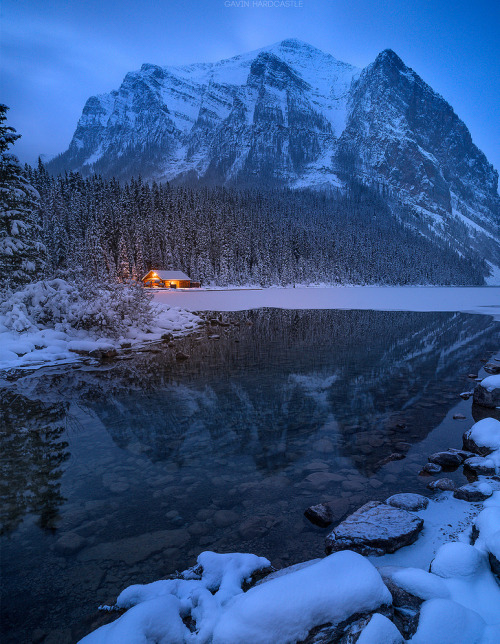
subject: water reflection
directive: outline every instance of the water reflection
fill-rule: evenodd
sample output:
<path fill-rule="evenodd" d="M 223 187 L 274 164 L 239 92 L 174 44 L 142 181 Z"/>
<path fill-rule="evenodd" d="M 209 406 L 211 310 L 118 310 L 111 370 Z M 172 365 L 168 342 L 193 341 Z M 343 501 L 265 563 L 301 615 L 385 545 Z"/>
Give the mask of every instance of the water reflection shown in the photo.
<path fill-rule="evenodd" d="M 0 390 L 0 463 L 2 474 L 0 485 L 0 534 L 7 534 L 13 531 L 23 520 L 27 514 L 33 515 L 42 529 L 53 529 L 57 522 L 59 508 L 65 500 L 61 493 L 62 464 L 69 458 L 68 445 L 62 438 L 68 405 L 62 402 L 49 404 L 20 395 L 8 390 Z"/>
<path fill-rule="evenodd" d="M 468 364 L 494 344 L 490 319 L 480 316 L 358 311 L 267 311 L 238 316 L 239 326 L 231 327 L 220 340 L 186 341 L 184 349 L 192 356 L 183 364 L 175 363 L 170 353 L 145 353 L 106 369 L 65 373 L 33 379 L 32 388 L 35 395 L 49 397 L 55 388 L 65 400 L 75 400 L 93 412 L 121 449 L 132 445 L 156 461 L 173 460 L 181 464 L 185 458 L 210 450 L 229 456 L 240 453 L 251 454 L 257 467 L 269 470 L 287 466 L 304 452 L 293 444 L 305 437 L 320 438 L 323 434 L 333 441 L 341 456 L 351 457 L 364 472 L 376 471 L 380 459 L 410 434 L 413 441 L 426 436 L 446 407 L 456 400 L 456 391 L 446 391 Z"/>
<path fill-rule="evenodd" d="M 323 554 L 323 533 L 303 520 L 303 509 L 314 502 L 333 500 L 337 519 L 367 500 L 385 497 L 397 490 L 425 491 L 425 484 L 416 476 L 428 453 L 417 449 L 458 403 L 471 421 L 471 404 L 459 400 L 458 393 L 472 386 L 465 374 L 479 369 L 481 359 L 498 348 L 498 327 L 485 316 L 357 311 L 266 311 L 232 314 L 229 327 L 209 327 L 172 348 L 164 346 L 100 366 L 50 368 L 4 384 L 0 400 L 3 411 L 2 445 L 4 528 L 11 536 L 3 539 L 5 588 L 9 599 L 2 632 L 13 642 L 30 641 L 32 629 L 41 625 L 57 642 L 75 641 L 90 628 L 81 622 L 93 605 L 110 602 L 127 583 L 152 581 L 163 574 L 189 566 L 202 549 L 251 551 L 270 558 L 278 565 Z M 464 427 L 451 420 L 440 439 L 457 445 Z M 58 618 L 75 626 L 69 633 L 55 632 Z M 185 362 L 174 359 L 177 349 L 191 355 Z M 407 458 L 387 462 L 393 452 Z"/>

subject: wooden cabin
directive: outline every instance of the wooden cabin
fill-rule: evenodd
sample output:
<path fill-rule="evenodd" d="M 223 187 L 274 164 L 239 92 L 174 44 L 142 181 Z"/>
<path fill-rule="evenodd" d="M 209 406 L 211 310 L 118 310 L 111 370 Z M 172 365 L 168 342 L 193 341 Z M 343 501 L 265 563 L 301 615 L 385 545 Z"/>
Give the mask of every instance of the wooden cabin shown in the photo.
<path fill-rule="evenodd" d="M 184 272 L 178 271 L 150 270 L 142 279 L 143 284 L 145 287 L 168 288 L 190 288 L 195 284 L 199 287 L 199 283 L 194 283 Z"/>

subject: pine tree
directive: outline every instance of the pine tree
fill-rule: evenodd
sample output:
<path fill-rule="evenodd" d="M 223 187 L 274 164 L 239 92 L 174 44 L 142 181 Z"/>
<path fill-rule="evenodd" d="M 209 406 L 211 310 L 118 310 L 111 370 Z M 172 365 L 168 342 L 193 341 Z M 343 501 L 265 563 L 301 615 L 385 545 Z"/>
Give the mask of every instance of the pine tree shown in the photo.
<path fill-rule="evenodd" d="M 5 124 L 8 107 L 0 104 L 0 277 L 3 286 L 15 288 L 35 280 L 41 276 L 45 263 L 45 248 L 40 240 L 40 228 L 37 223 L 36 211 L 40 195 L 28 182 L 17 158 L 7 150 L 20 136 L 13 128 Z"/>

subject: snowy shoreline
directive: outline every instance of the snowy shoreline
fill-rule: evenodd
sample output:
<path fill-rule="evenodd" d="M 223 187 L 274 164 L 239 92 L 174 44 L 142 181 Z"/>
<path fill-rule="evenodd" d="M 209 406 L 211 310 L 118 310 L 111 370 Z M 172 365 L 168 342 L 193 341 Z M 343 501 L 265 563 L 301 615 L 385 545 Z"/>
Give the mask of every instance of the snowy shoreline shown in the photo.
<path fill-rule="evenodd" d="M 69 328 L 63 325 L 46 328 L 42 325 L 17 331 L 7 324 L 8 312 L 0 316 L 0 371 L 34 369 L 42 367 L 76 363 L 106 353 L 111 357 L 121 349 L 137 349 L 162 340 L 162 336 L 170 334 L 178 337 L 194 332 L 203 321 L 196 313 L 205 311 L 234 312 L 260 308 L 399 311 L 432 312 L 460 312 L 487 315 L 500 322 L 500 287 L 388 287 L 366 286 L 294 288 L 259 288 L 162 290 L 155 291 L 153 299 L 156 311 L 146 330 L 132 324 L 118 337 Z"/>
<path fill-rule="evenodd" d="M 200 317 L 175 306 L 154 306 L 149 295 L 139 286 L 118 285 L 97 287 L 90 297 L 82 297 L 85 285 L 70 283 L 60 279 L 32 283 L 8 296 L 0 305 L 0 371 L 35 370 L 41 367 L 76 363 L 96 359 L 115 357 L 120 350 L 137 350 L 150 344 L 192 333 L 202 322 Z"/>

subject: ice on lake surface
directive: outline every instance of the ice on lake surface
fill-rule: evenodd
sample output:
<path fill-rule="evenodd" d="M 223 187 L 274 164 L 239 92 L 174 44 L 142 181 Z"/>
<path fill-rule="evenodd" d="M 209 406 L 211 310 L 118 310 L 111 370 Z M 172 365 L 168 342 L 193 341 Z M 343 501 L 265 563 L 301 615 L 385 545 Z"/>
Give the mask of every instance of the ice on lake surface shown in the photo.
<path fill-rule="evenodd" d="M 450 313 L 267 310 L 227 315 L 236 325 L 207 328 L 171 348 L 163 346 L 99 366 L 49 368 L 1 383 L 2 432 L 0 451 L 3 471 L 2 494 L 3 642 L 30 642 L 37 628 L 62 642 L 71 642 L 86 634 L 96 606 L 111 602 L 130 583 L 146 583 L 191 565 L 202 550 L 252 552 L 280 566 L 323 555 L 325 531 L 311 525 L 302 515 L 307 506 L 331 499 L 338 520 L 367 501 L 402 491 L 429 493 L 419 471 L 430 453 L 461 444 L 461 433 L 472 424 L 472 405 L 457 394 L 474 386 L 467 376 L 498 348 L 498 325 L 485 316 Z M 174 360 L 178 349 L 191 356 L 185 361 Z M 454 414 L 464 414 L 466 420 L 453 420 Z M 406 457 L 388 461 L 392 453 Z M 459 481 L 462 473 L 451 473 Z"/>

